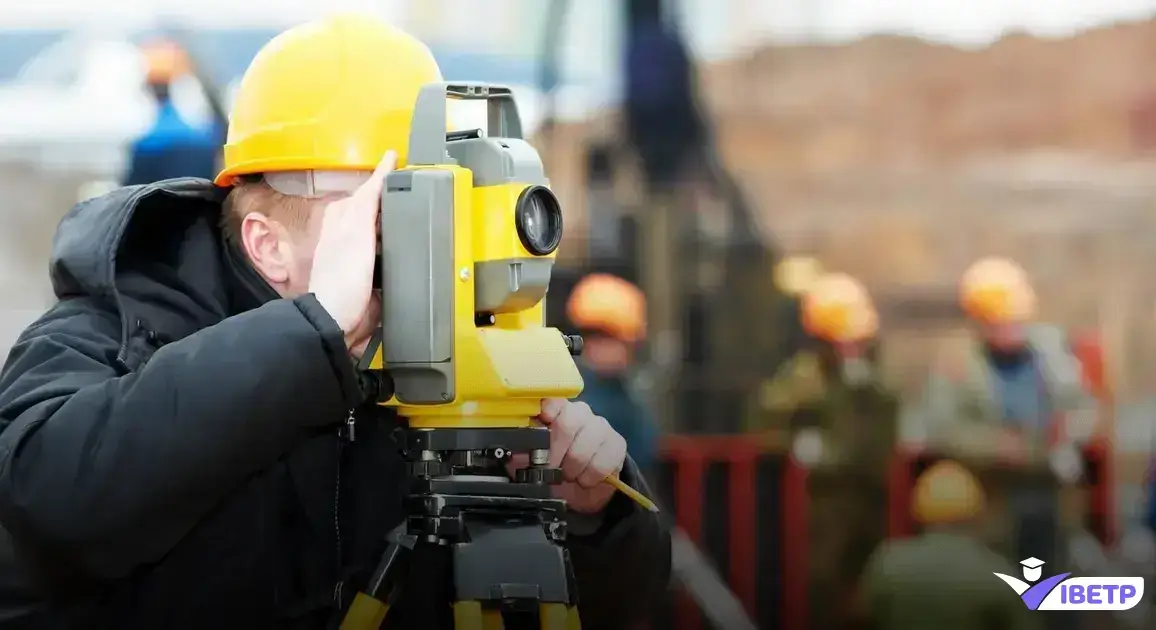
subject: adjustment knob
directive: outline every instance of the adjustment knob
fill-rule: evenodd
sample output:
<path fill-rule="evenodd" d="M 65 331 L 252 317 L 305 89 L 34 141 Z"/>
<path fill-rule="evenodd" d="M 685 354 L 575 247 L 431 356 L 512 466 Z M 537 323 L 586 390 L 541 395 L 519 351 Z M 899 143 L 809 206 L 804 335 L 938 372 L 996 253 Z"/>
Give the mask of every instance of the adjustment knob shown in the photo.
<path fill-rule="evenodd" d="M 581 356 L 584 346 L 584 339 L 579 335 L 563 335 L 564 341 L 569 351 L 572 356 Z"/>
<path fill-rule="evenodd" d="M 563 479 L 561 470 L 552 468 L 540 468 L 532 467 L 517 470 L 515 474 L 515 481 L 518 483 L 523 483 L 543 485 L 556 485 L 562 483 Z"/>

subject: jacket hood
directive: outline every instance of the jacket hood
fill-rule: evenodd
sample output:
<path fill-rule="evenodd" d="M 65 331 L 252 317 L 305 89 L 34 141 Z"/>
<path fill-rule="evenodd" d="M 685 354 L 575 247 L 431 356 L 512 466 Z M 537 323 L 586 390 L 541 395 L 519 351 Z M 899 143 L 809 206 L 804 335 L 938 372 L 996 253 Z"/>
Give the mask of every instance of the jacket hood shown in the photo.
<path fill-rule="evenodd" d="M 126 236 L 132 227 L 142 223 L 142 218 L 153 213 L 185 209 L 218 212 L 228 190 L 215 187 L 210 181 L 192 178 L 180 178 L 139 186 L 124 187 L 74 206 L 60 222 L 53 239 L 50 272 L 54 293 L 58 299 L 82 296 L 115 299 L 117 292 L 115 282 L 117 263 Z M 175 220 L 170 222 L 149 221 L 149 227 L 169 224 L 175 230 L 181 229 L 187 222 Z"/>
<path fill-rule="evenodd" d="M 220 246 L 216 230 L 227 189 L 218 188 L 206 180 L 183 177 L 141 186 L 125 187 L 75 206 L 64 216 L 54 236 L 50 268 L 52 286 L 58 300 L 91 299 L 104 304 L 121 318 L 122 332 L 120 360 L 130 366 L 141 353 L 129 350 L 130 341 L 142 334 L 152 342 L 180 338 L 225 318 L 228 305 L 222 280 Z"/>

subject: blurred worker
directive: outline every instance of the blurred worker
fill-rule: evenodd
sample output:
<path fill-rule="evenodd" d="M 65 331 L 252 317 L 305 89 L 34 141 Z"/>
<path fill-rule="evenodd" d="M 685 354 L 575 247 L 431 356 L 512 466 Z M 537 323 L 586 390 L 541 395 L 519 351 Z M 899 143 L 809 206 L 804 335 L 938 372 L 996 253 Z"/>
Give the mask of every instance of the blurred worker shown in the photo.
<path fill-rule="evenodd" d="M 172 96 L 173 84 L 190 76 L 190 60 L 186 51 L 176 43 L 168 40 L 155 40 L 145 44 L 141 49 L 146 65 L 146 88 L 155 100 L 157 108 L 155 122 L 145 135 L 132 144 L 130 165 L 124 185 L 146 184 L 178 177 L 194 177 L 211 180 L 215 175 L 221 144 L 221 131 L 215 124 L 195 125 L 186 120 L 174 103 Z"/>
<path fill-rule="evenodd" d="M 119 190 L 76 207 L 59 226 L 51 269 L 59 303 L 21 336 L 0 376 L 0 522 L 15 542 L 19 567 L 45 598 L 36 628 L 332 628 L 384 551 L 385 535 L 404 520 L 404 466 L 394 434 L 397 414 L 374 403 L 355 366 L 380 320 L 372 286 L 382 186 L 387 172 L 406 161 L 413 109 L 422 86 L 443 80 L 436 61 L 425 44 L 371 15 L 342 15 L 295 27 L 271 40 L 249 66 L 234 104 L 223 170 L 213 182 L 185 179 Z M 539 420 L 551 433 L 551 462 L 562 467 L 565 483 L 552 487 L 569 508 L 569 549 L 581 598 L 582 619 L 593 628 L 624 628 L 635 622 L 667 587 L 671 542 L 654 516 L 598 481 L 620 469 L 627 484 L 638 478 L 623 439 L 585 404 L 545 399 Z M 392 608 L 386 628 L 435 628 L 442 624 L 430 589 L 413 588 Z"/>
<path fill-rule="evenodd" d="M 1088 438 L 1094 422 L 1094 401 L 1085 390 L 1082 367 L 1074 354 L 1065 333 L 1060 328 L 1036 322 L 1036 295 L 1023 268 L 1003 258 L 985 258 L 972 265 L 961 278 L 960 291 L 961 306 L 976 328 L 976 341 L 961 355 L 946 358 L 929 377 L 922 403 L 917 410 L 918 427 L 929 448 L 973 462 L 996 460 L 1018 464 L 1001 482 L 1001 504 L 1010 509 L 1008 524 L 1013 530 L 1006 546 L 1018 557 L 1035 557 L 1062 564 L 1066 545 L 1060 543 L 1061 515 L 1055 477 L 1071 482 L 1080 478 L 1084 457 L 1078 443 Z"/>
<path fill-rule="evenodd" d="M 614 429 L 626 439 L 629 453 L 643 471 L 650 470 L 655 459 L 658 446 L 658 429 L 649 415 L 647 408 L 639 401 L 630 388 L 631 371 L 635 364 L 636 346 L 646 338 L 646 299 L 639 288 L 623 279 L 607 274 L 592 274 L 583 278 L 574 288 L 567 303 L 567 314 L 571 323 L 580 330 L 585 343 L 578 365 L 584 380 L 584 389 L 579 398 L 605 417 Z"/>
<path fill-rule="evenodd" d="M 843 273 L 825 273 L 804 291 L 801 301 L 801 317 L 811 343 L 787 362 L 775 377 L 762 388 L 756 410 L 748 416 L 748 429 L 754 431 L 789 431 L 797 459 L 809 465 L 846 465 L 877 461 L 880 456 L 886 457 L 892 445 L 896 398 L 882 386 L 878 369 L 876 339 L 878 315 L 867 291 L 857 280 Z"/>
<path fill-rule="evenodd" d="M 930 467 L 916 482 L 911 514 L 924 530 L 915 538 L 887 541 L 873 554 L 863 574 L 858 593 L 859 611 L 873 630 L 987 630 L 997 628 L 1005 630 L 1032 630 L 1040 627 L 1041 613 L 1031 612 L 1015 593 L 992 574 L 997 572 L 1012 575 L 1018 573 L 1010 562 L 982 544 L 976 537 L 978 522 L 984 510 L 985 498 L 979 483 L 961 464 L 948 460 L 941 460 Z"/>
<path fill-rule="evenodd" d="M 887 467 L 893 447 L 898 403 L 896 397 L 883 383 L 877 362 L 878 314 L 865 288 L 855 279 L 843 273 L 825 273 L 802 292 L 801 316 L 812 345 L 793 356 L 762 392 L 751 430 L 768 431 L 789 438 L 794 459 L 812 470 L 808 479 L 812 516 L 812 572 L 814 627 L 838 627 L 855 581 L 872 550 L 884 536 Z"/>
<path fill-rule="evenodd" d="M 626 40 L 624 64 L 625 88 L 625 115 L 629 140 L 640 156 L 649 187 L 654 190 L 673 185 L 686 168 L 702 160 L 703 147 L 709 140 L 705 122 L 695 100 L 696 80 L 693 59 L 676 25 L 671 23 L 669 8 L 664 0 L 629 0 L 625 3 L 626 15 Z"/>
<path fill-rule="evenodd" d="M 938 446 L 989 451 L 989 455 L 1003 455 L 1018 459 L 1047 454 L 1050 447 L 1088 439 L 1094 418 L 1091 397 L 1084 386 L 1083 369 L 1062 329 L 1036 322 L 1036 296 L 1024 270 L 1012 261 L 990 257 L 974 264 L 963 276 L 959 290 L 963 308 L 977 330 L 977 339 L 966 354 L 944 358 L 928 380 L 919 430 L 924 431 L 923 439 Z"/>

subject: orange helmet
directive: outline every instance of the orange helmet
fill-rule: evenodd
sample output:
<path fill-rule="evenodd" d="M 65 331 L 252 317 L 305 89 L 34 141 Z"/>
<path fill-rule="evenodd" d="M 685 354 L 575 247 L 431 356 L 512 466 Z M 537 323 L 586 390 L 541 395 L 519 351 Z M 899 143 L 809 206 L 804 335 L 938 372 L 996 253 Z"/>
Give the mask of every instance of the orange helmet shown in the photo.
<path fill-rule="evenodd" d="M 167 39 L 158 39 L 147 42 L 140 47 L 146 63 L 147 82 L 151 84 L 166 84 L 180 78 L 190 71 L 190 61 L 186 52 L 181 46 Z"/>
<path fill-rule="evenodd" d="M 571 322 L 580 329 L 599 331 L 616 338 L 632 343 L 644 340 L 646 333 L 646 300 L 640 289 L 626 280 L 607 274 L 592 274 L 583 278 L 574 288 L 567 303 L 567 313 Z"/>
<path fill-rule="evenodd" d="M 861 283 L 848 275 L 840 273 L 830 273 L 819 278 L 802 297 L 802 314 L 804 327 L 811 336 L 830 342 L 847 343 L 866 340 L 874 336 L 878 328 L 878 315 L 866 290 Z"/>
<path fill-rule="evenodd" d="M 957 462 L 949 460 L 940 460 L 922 473 L 916 482 L 913 494 L 912 515 L 919 522 L 925 524 L 943 524 L 970 520 L 980 515 L 984 509 L 985 499 L 983 491 L 978 481 L 967 469 Z"/>
<path fill-rule="evenodd" d="M 982 322 L 995 324 L 1024 322 L 1034 318 L 1036 307 L 1036 297 L 1026 273 L 1019 265 L 1007 259 L 992 257 L 975 262 L 965 273 L 960 284 L 960 298 L 963 309 L 972 318 Z"/>

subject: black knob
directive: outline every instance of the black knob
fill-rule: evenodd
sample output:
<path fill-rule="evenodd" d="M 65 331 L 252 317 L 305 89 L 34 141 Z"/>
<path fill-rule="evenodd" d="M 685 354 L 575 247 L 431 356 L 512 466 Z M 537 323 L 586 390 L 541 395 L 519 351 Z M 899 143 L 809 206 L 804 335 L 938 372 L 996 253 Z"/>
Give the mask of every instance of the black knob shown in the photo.
<path fill-rule="evenodd" d="M 367 401 L 371 401 L 377 403 L 382 403 L 386 402 L 393 397 L 394 391 L 394 384 L 393 380 L 387 373 L 375 371 L 363 371 L 359 373 L 359 379 L 362 391 Z"/>
<path fill-rule="evenodd" d="M 532 468 L 518 469 L 515 473 L 515 481 L 518 483 L 524 483 L 540 485 L 556 485 L 562 483 L 563 479 L 561 469 L 546 468 Z"/>
<path fill-rule="evenodd" d="M 581 356 L 584 346 L 584 339 L 579 335 L 563 335 L 564 340 L 567 347 L 572 356 Z"/>

